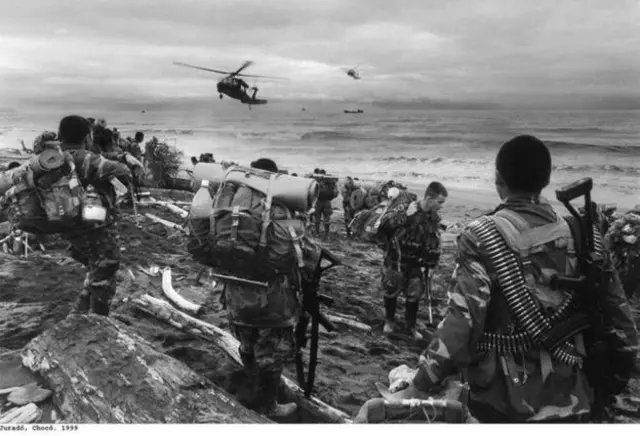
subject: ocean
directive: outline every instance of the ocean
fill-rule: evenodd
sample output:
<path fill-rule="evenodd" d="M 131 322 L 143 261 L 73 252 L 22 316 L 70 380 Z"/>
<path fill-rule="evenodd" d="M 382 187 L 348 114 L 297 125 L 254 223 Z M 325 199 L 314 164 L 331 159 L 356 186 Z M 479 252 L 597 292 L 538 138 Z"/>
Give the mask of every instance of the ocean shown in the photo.
<path fill-rule="evenodd" d="M 544 194 L 553 198 L 553 189 L 586 176 L 594 178 L 594 197 L 597 202 L 614 203 L 630 207 L 640 202 L 640 111 L 540 111 L 484 110 L 412 110 L 390 109 L 372 105 L 360 105 L 364 114 L 345 114 L 342 110 L 356 106 L 335 102 L 275 102 L 251 110 L 235 101 L 212 99 L 210 105 L 191 108 L 161 107 L 142 111 L 138 109 L 95 111 L 82 115 L 106 118 L 109 127 L 116 127 L 126 136 L 132 136 L 138 130 L 145 132 L 146 140 L 154 136 L 175 145 L 185 152 L 185 166 L 190 166 L 189 156 L 211 151 L 218 160 L 230 160 L 246 164 L 259 157 L 268 157 L 291 172 L 304 173 L 320 168 L 341 176 L 352 175 L 362 179 L 397 180 L 413 186 L 426 186 L 431 180 L 438 180 L 451 187 L 493 192 L 494 158 L 501 144 L 517 134 L 535 134 L 550 147 L 554 164 L 551 185 Z M 26 113 L 16 111 L 0 113 L 0 148 L 20 148 L 18 138 L 30 145 L 37 134 L 46 129 L 55 131 L 60 117 L 73 112 L 58 113 L 54 110 L 43 109 Z"/>

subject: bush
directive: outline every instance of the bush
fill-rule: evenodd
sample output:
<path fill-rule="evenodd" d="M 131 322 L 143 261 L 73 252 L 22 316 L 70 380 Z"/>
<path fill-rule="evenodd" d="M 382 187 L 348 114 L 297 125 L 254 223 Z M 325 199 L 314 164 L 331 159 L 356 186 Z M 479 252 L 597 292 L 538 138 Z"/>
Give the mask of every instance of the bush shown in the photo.
<path fill-rule="evenodd" d="M 151 164 L 158 169 L 159 175 L 153 174 L 160 179 L 156 181 L 161 185 L 171 185 L 171 181 L 178 173 L 183 164 L 184 152 L 175 147 L 159 141 L 155 136 L 151 140 L 146 143 L 145 160 Z"/>

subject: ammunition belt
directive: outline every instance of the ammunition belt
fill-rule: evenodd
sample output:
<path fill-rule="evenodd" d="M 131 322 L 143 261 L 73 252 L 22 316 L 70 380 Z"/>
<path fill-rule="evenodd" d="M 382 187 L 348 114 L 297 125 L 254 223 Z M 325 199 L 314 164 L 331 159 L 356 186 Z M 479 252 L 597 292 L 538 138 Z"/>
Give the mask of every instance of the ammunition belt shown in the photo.
<path fill-rule="evenodd" d="M 482 217 L 470 225 L 470 229 L 478 236 L 489 257 L 495 269 L 499 284 L 507 304 L 524 331 L 511 335 L 505 335 L 490 333 L 484 335 L 478 347 L 481 351 L 494 347 L 507 351 L 525 351 L 534 345 L 544 347 L 546 334 L 552 331 L 551 320 L 545 317 L 537 306 L 533 298 L 526 288 L 524 274 L 516 256 L 509 248 L 494 222 L 487 217 Z M 571 366 L 582 366 L 583 358 L 577 354 L 574 345 L 565 340 L 559 343 L 552 345 L 548 351 L 555 360 Z M 571 303 L 567 303 L 567 310 Z"/>

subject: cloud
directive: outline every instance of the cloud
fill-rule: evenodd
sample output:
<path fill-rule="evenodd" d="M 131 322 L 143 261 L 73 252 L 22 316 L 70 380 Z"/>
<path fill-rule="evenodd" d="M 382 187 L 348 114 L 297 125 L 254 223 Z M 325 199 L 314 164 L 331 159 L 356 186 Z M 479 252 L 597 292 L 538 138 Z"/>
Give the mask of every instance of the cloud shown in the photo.
<path fill-rule="evenodd" d="M 288 82 L 258 80 L 262 94 L 271 98 L 300 98 L 313 96 L 350 99 L 425 99 L 499 101 L 510 104 L 526 101 L 540 103 L 578 101 L 601 98 L 640 98 L 640 59 L 636 53 L 640 43 L 640 4 L 634 0 L 577 0 L 529 2 L 525 0 L 447 0 L 390 2 L 386 0 L 282 0 L 265 2 L 256 0 L 125 1 L 23 0 L 0 5 L 0 93 L 3 105 L 28 101 L 44 101 L 83 94 L 88 101 L 131 100 L 153 101 L 214 96 L 218 75 L 172 66 L 173 60 L 225 70 L 234 70 L 247 58 L 256 62 L 247 73 L 290 77 Z M 341 68 L 360 65 L 363 81 L 352 81 Z"/>

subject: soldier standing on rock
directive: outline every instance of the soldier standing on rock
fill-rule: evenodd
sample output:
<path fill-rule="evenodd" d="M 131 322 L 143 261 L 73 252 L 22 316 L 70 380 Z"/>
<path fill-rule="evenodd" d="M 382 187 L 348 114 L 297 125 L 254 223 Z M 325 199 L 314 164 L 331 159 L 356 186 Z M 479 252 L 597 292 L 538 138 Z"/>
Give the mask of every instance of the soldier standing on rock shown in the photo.
<path fill-rule="evenodd" d="M 117 178 L 126 180 L 131 178 L 131 173 L 127 166 L 104 158 L 87 150 L 93 143 L 91 128 L 89 122 L 83 117 L 72 115 L 61 119 L 59 126 L 58 138 L 61 142 L 61 149 L 70 154 L 73 158 L 78 177 L 85 190 L 88 185 L 92 185 L 107 213 L 105 221 L 101 224 L 85 223 L 79 225 L 76 232 L 62 235 L 70 244 L 70 255 L 88 268 L 84 285 L 72 313 L 86 313 L 90 311 L 99 315 L 108 316 L 112 299 L 116 291 L 116 276 L 120 263 L 120 239 L 117 226 L 118 212 L 112 179 Z"/>
<path fill-rule="evenodd" d="M 559 217 L 540 193 L 549 184 L 552 166 L 550 153 L 544 143 L 535 137 L 526 135 L 513 138 L 502 146 L 496 158 L 495 184 L 502 202 L 495 211 L 472 222 L 459 236 L 457 261 L 453 276 L 456 284 L 450 293 L 447 313 L 427 348 L 420 357 L 417 370 L 389 400 L 423 398 L 439 386 L 447 376 L 463 369 L 470 389 L 468 406 L 472 415 L 481 422 L 496 423 L 540 422 L 549 423 L 598 421 L 601 409 L 625 388 L 637 365 L 638 333 L 619 281 L 598 232 L 594 229 L 597 262 L 601 262 L 606 275 L 601 281 L 605 289 L 582 289 L 579 293 L 567 288 L 568 284 L 553 286 L 553 277 L 585 275 L 576 255 L 581 236 L 576 239 L 571 221 Z M 596 351 L 591 338 L 604 334 L 604 360 L 595 359 Z M 599 308 L 590 308 L 585 294 L 597 291 L 601 297 Z M 570 329 L 564 321 L 579 319 L 586 311 L 589 322 L 576 329 L 575 321 Z M 590 313 L 596 312 L 603 325 L 600 334 Z"/>
<path fill-rule="evenodd" d="M 397 299 L 400 293 L 406 293 L 406 307 L 405 312 L 406 328 L 415 340 L 422 339 L 422 335 L 415 329 L 420 299 L 428 283 L 428 270 L 438 265 L 440 251 L 440 217 L 438 212 L 446 200 L 448 193 L 445 187 L 439 182 L 432 182 L 427 188 L 422 201 L 414 201 L 406 208 L 402 204 L 395 210 L 388 211 L 381 219 L 379 233 L 383 235 L 385 248 L 384 268 L 382 274 L 382 287 L 384 291 L 385 315 L 384 334 L 393 333 Z"/>

